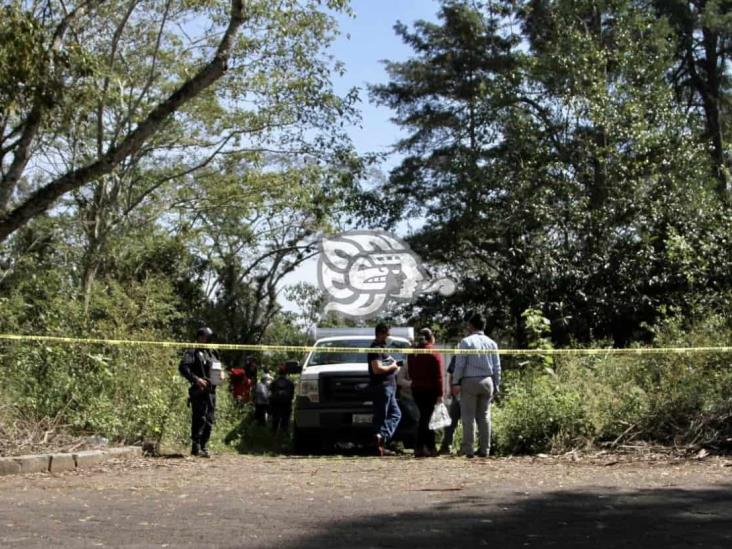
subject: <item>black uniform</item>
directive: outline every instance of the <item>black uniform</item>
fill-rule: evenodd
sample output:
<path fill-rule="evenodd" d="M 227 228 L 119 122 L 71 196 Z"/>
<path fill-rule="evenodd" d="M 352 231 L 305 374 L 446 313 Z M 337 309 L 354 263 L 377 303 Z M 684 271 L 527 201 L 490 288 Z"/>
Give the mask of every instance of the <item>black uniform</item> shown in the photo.
<path fill-rule="evenodd" d="M 189 397 L 192 413 L 191 437 L 195 454 L 199 449 L 205 451 L 215 419 L 216 393 L 216 387 L 210 384 L 210 373 L 211 365 L 214 360 L 218 361 L 218 356 L 215 350 L 205 349 L 197 349 L 193 350 L 186 350 L 179 366 L 180 373 L 191 385 L 189 389 Z M 200 389 L 196 384 L 196 377 L 208 380 L 208 388 Z"/>
<path fill-rule="evenodd" d="M 281 375 L 270 384 L 270 409 L 272 417 L 272 429 L 274 433 L 279 429 L 286 432 L 288 429 L 295 389 L 294 383 L 285 376 Z"/>

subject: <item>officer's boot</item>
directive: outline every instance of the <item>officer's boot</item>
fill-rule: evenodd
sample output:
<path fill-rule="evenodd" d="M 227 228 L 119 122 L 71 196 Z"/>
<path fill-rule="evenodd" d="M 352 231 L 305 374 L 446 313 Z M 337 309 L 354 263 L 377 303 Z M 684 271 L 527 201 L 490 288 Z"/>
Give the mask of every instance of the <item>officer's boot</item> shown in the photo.
<path fill-rule="evenodd" d="M 200 444 L 196 441 L 195 440 L 192 444 L 191 455 L 194 456 L 199 456 L 201 453 L 201 449 Z"/>

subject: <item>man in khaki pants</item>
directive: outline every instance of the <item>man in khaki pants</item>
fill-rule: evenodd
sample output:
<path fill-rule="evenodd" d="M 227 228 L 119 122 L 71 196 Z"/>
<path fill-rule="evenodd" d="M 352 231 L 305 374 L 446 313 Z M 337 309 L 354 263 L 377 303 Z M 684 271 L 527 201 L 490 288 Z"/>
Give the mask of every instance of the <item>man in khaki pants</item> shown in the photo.
<path fill-rule="evenodd" d="M 491 429 L 490 406 L 493 396 L 498 393 L 501 379 L 501 366 L 496 343 L 484 334 L 485 321 L 479 314 L 475 314 L 468 321 L 468 336 L 461 341 L 457 349 L 470 349 L 480 351 L 474 354 L 457 354 L 455 364 L 455 369 L 452 379 L 452 392 L 455 397 L 460 396 L 461 417 L 463 428 L 462 454 L 469 458 L 474 458 L 474 426 L 477 420 L 479 437 L 478 457 L 487 457 L 490 451 Z"/>

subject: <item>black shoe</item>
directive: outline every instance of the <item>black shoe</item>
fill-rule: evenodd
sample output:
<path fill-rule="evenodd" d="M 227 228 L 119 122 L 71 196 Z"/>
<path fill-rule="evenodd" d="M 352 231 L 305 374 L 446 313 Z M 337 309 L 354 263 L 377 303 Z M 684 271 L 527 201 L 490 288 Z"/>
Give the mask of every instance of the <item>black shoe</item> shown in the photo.
<path fill-rule="evenodd" d="M 211 457 L 210 454 L 206 448 L 201 448 L 198 454 L 199 457 L 204 458 L 209 458 Z"/>
<path fill-rule="evenodd" d="M 483 458 L 487 458 L 488 457 L 488 453 L 486 452 L 482 452 L 480 451 L 476 453 L 477 457 Z"/>
<path fill-rule="evenodd" d="M 385 455 L 385 442 L 382 436 L 376 433 L 372 438 L 372 445 L 375 450 L 375 454 L 380 457 Z"/>
<path fill-rule="evenodd" d="M 191 455 L 194 456 L 199 456 L 201 451 L 200 445 L 198 443 L 194 443 L 192 444 Z"/>

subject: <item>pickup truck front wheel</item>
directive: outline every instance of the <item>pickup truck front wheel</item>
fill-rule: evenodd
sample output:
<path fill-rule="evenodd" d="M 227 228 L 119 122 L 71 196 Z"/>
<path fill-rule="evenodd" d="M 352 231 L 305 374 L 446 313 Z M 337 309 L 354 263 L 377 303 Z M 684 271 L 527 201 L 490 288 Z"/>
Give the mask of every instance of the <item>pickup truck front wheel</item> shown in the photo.
<path fill-rule="evenodd" d="M 317 454 L 322 451 L 322 438 L 319 432 L 315 430 L 301 429 L 295 428 L 293 434 L 293 444 L 294 452 L 299 455 L 306 455 Z"/>

